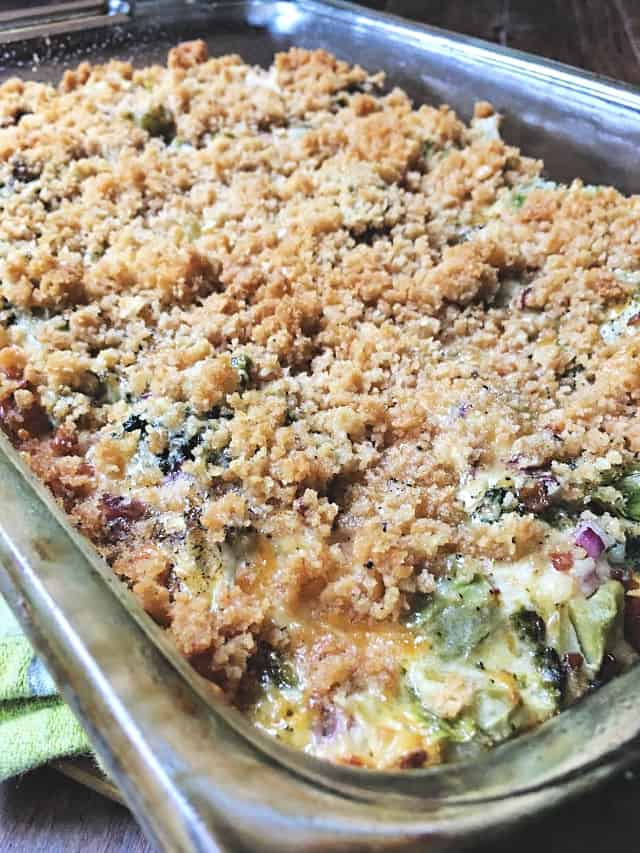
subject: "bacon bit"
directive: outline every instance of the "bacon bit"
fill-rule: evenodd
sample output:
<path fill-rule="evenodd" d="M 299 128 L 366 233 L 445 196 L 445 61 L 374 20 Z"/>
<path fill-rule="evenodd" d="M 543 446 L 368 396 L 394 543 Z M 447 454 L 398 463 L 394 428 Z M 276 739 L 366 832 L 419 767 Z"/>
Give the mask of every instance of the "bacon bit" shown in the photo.
<path fill-rule="evenodd" d="M 51 431 L 52 425 L 44 408 L 37 401 L 27 408 L 19 409 L 12 394 L 0 402 L 0 424 L 13 442 L 18 443 L 26 441 L 30 438 L 43 437 Z"/>
<path fill-rule="evenodd" d="M 544 479 L 537 479 L 530 482 L 524 483 L 518 491 L 518 498 L 527 510 L 536 514 L 542 512 L 548 508 L 550 504 L 549 490 Z"/>
<path fill-rule="evenodd" d="M 574 564 L 574 560 L 573 555 L 569 552 L 555 552 L 550 555 L 553 566 L 558 572 L 566 572 L 570 571 Z"/>
<path fill-rule="evenodd" d="M 108 533 L 108 538 L 112 541 L 118 541 L 125 538 L 130 531 L 132 523 L 142 518 L 146 513 L 146 506 L 140 501 L 106 493 L 101 496 L 100 505 Z"/>
<path fill-rule="evenodd" d="M 53 494 L 63 505 L 66 512 L 70 512 L 73 506 L 75 496 L 72 490 L 68 489 L 67 485 L 62 481 L 60 477 L 56 475 L 53 475 L 47 478 L 46 483 Z"/>
<path fill-rule="evenodd" d="M 427 752 L 423 749 L 416 749 L 404 755 L 400 760 L 398 766 L 402 769 L 415 769 L 423 767 L 426 762 L 428 757 Z"/>
<path fill-rule="evenodd" d="M 343 763 L 353 766 L 360 767 L 364 767 L 364 761 L 359 757 L 354 755 L 350 755 L 343 759 Z"/>
<path fill-rule="evenodd" d="M 136 499 L 130 499 L 120 496 L 104 493 L 101 498 L 101 502 L 103 513 L 108 521 L 119 519 L 125 519 L 131 521 L 138 520 L 145 514 L 146 510 L 145 505 L 140 501 Z"/>
<path fill-rule="evenodd" d="M 640 651 L 640 598 L 633 596 L 625 596 L 624 628 L 625 638 L 636 651 Z"/>
<path fill-rule="evenodd" d="M 563 661 L 565 668 L 571 671 L 575 671 L 579 670 L 582 666 L 584 662 L 583 656 L 579 653 L 573 652 L 568 652 L 563 657 Z"/>
<path fill-rule="evenodd" d="M 45 410 L 37 401 L 27 409 L 21 411 L 24 424 L 24 428 L 30 437 L 41 437 L 49 433 L 53 427 Z"/>
<path fill-rule="evenodd" d="M 627 325 L 636 325 L 640 324 L 640 312 L 636 313 L 632 317 L 627 320 Z"/>

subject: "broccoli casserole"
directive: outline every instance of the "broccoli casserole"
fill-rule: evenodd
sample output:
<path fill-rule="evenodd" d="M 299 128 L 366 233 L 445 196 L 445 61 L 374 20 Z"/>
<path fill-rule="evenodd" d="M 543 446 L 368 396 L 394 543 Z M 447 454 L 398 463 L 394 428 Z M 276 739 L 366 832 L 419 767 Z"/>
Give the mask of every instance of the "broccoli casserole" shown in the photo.
<path fill-rule="evenodd" d="M 640 421 L 640 201 L 605 186 L 559 185 L 542 177 L 542 165 L 501 141 L 498 114 L 481 102 L 467 126 L 448 107 L 413 106 L 404 92 L 324 52 L 291 49 L 263 71 L 234 56 L 208 59 L 205 43 L 191 41 L 170 51 L 167 67 L 134 68 L 123 61 L 68 70 L 57 87 L 10 78 L 0 88 L 0 424 L 70 516 L 186 657 L 258 726 L 284 742 L 329 760 L 374 768 L 416 768 L 465 757 L 537 725 L 632 664 L 640 647 Z"/>

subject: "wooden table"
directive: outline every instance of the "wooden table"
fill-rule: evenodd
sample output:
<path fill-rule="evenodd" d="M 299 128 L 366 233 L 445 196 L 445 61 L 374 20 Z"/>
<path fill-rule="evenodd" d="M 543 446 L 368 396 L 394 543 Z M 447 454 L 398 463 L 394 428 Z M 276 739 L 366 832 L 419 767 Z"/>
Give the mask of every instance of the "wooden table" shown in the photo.
<path fill-rule="evenodd" d="M 424 20 L 429 23 L 523 49 L 640 85 L 640 2 L 634 0 L 480 0 L 373 0 L 365 5 Z M 117 853 L 140 853 L 153 850 L 141 834 L 130 814 L 123 808 L 87 790 L 48 768 L 0 786 L 0 853 Z M 601 853 L 604 849 L 640 850 L 634 827 L 640 795 L 640 777 L 626 776 L 616 779 L 598 792 L 566 806 L 490 847 L 477 848 L 476 853 L 540 853 L 574 853 Z"/>

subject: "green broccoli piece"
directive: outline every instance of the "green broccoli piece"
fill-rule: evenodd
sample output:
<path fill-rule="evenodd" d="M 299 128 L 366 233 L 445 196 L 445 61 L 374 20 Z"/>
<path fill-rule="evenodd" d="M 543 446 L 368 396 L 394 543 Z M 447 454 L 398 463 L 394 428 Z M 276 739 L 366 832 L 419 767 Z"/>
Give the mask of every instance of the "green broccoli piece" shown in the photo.
<path fill-rule="evenodd" d="M 488 582 L 480 577 L 475 577 L 469 582 L 443 578 L 438 581 L 435 592 L 427 599 L 424 609 L 417 611 L 408 624 L 412 627 L 426 630 L 444 659 L 466 658 L 476 646 L 489 635 L 497 623 L 497 605 L 496 598 Z"/>
<path fill-rule="evenodd" d="M 411 708 L 418 717 L 428 724 L 434 735 L 454 743 L 467 743 L 473 739 L 477 733 L 476 723 L 468 716 L 461 716 L 454 720 L 446 720 L 425 707 L 416 688 L 410 682 L 406 677 L 404 681 L 405 698 Z"/>
<path fill-rule="evenodd" d="M 544 621 L 536 611 L 529 609 L 523 608 L 511 615 L 510 622 L 520 641 L 528 645 L 533 655 L 540 687 L 548 693 L 551 699 L 556 705 L 560 703 L 565 695 L 567 675 L 557 652 L 554 648 L 546 645 L 546 626 Z"/>
<path fill-rule="evenodd" d="M 225 448 L 212 450 L 206 455 L 206 461 L 210 464 L 221 467 L 225 469 L 228 469 L 233 459 L 229 450 L 228 447 L 223 447 Z"/>
<path fill-rule="evenodd" d="M 140 117 L 140 127 L 147 132 L 150 136 L 162 138 L 167 145 L 173 140 L 176 134 L 176 125 L 173 115 L 164 105 L 159 105 L 150 109 Z"/>
<path fill-rule="evenodd" d="M 586 504 L 594 507 L 599 511 L 608 512 L 619 517 L 634 521 L 640 521 L 640 470 L 632 470 L 617 479 L 603 480 L 599 486 L 586 496 Z"/>
<path fill-rule="evenodd" d="M 430 156 L 434 149 L 435 145 L 433 141 L 427 140 L 422 143 L 421 149 L 421 153 L 422 157 L 426 160 Z"/>
<path fill-rule="evenodd" d="M 623 477 L 615 484 L 616 488 L 621 492 L 625 499 L 625 503 L 623 513 L 626 518 L 635 521 L 640 521 L 640 471 L 636 471 Z"/>
<path fill-rule="evenodd" d="M 250 668 L 262 685 L 266 686 L 270 683 L 279 689 L 296 687 L 298 683 L 295 671 L 290 662 L 286 661 L 281 653 L 265 642 L 260 642 L 256 653 L 251 661 Z"/>
<path fill-rule="evenodd" d="M 231 366 L 238 372 L 242 389 L 246 388 L 249 384 L 251 372 L 253 365 L 251 358 L 246 354 L 241 353 L 235 354 L 231 357 Z"/>
<path fill-rule="evenodd" d="M 542 685 L 545 688 L 552 694 L 556 702 L 560 702 L 564 696 L 566 688 L 567 674 L 555 649 L 551 647 L 546 647 L 537 652 L 535 658 L 536 664 L 539 672 Z"/>
<path fill-rule="evenodd" d="M 569 614 L 586 661 L 596 669 L 600 668 L 607 647 L 615 634 L 616 629 L 620 630 L 621 616 L 624 604 L 624 588 L 618 581 L 610 580 L 604 584 L 589 598 L 571 600 L 569 607 Z"/>
<path fill-rule="evenodd" d="M 517 506 L 517 500 L 514 494 L 510 489 L 503 487 L 492 487 L 486 491 L 482 498 L 476 507 L 472 515 L 472 519 L 485 523 L 493 523 L 499 520 L 504 512 L 514 510 Z"/>
<path fill-rule="evenodd" d="M 510 619 L 512 626 L 521 640 L 529 642 L 536 646 L 540 646 L 544 644 L 546 633 L 546 627 L 544 621 L 535 611 L 523 608 L 511 615 Z"/>

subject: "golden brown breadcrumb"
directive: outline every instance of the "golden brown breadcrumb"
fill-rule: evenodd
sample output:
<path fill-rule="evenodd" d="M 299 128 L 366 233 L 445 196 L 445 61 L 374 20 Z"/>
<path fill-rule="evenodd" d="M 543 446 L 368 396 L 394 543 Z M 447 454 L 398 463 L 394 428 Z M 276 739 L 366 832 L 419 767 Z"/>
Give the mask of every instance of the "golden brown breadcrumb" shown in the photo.
<path fill-rule="evenodd" d="M 601 329 L 633 298 L 640 281 L 640 200 L 604 187 L 553 184 L 540 178 L 541 166 L 501 140 L 493 107 L 482 102 L 468 127 L 448 107 L 414 106 L 400 89 L 384 90 L 384 79 L 321 52 L 296 49 L 278 55 L 268 71 L 245 65 L 237 55 L 209 59 L 203 42 L 174 47 L 166 66 L 135 69 L 123 61 L 68 70 L 58 87 L 13 79 L 0 86 L 0 259 L 0 420 L 8 435 L 85 533 L 195 666 L 241 704 L 251 705 L 253 685 L 279 655 L 292 663 L 317 744 L 342 725 L 329 703 L 338 690 L 394 692 L 403 678 L 403 651 L 416 645 L 406 620 L 458 554 L 485 566 L 491 561 L 545 560 L 570 549 L 548 521 L 549 480 L 534 480 L 545 471 L 568 501 L 636 460 L 639 449 L 640 345 L 631 328 L 608 340 Z M 488 523 L 465 503 L 461 490 L 483 470 L 518 471 L 520 509 Z M 473 686 L 454 672 L 433 702 L 433 714 L 451 721 L 472 702 Z M 404 768 L 442 761 L 441 747 L 411 734 L 393 754 Z M 354 751 L 336 759 L 381 766 L 374 756 Z"/>

